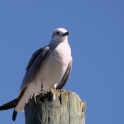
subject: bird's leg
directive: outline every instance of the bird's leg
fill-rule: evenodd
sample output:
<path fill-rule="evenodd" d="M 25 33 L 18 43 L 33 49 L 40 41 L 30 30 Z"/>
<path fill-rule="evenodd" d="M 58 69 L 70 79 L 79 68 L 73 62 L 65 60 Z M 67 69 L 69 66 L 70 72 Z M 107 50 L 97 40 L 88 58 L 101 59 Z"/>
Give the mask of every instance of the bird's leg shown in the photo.
<path fill-rule="evenodd" d="M 37 104 L 36 97 L 37 94 L 35 92 L 33 95 L 34 103 L 35 106 Z"/>
<path fill-rule="evenodd" d="M 56 89 L 57 85 L 57 83 L 53 85 L 53 89 Z"/>
<path fill-rule="evenodd" d="M 52 97 L 55 102 L 56 100 L 56 96 L 53 90 L 51 88 Z M 56 82 L 52 87 L 52 88 L 56 90 L 57 84 Z"/>
<path fill-rule="evenodd" d="M 43 89 L 43 82 L 41 85 L 41 92 L 45 91 Z"/>

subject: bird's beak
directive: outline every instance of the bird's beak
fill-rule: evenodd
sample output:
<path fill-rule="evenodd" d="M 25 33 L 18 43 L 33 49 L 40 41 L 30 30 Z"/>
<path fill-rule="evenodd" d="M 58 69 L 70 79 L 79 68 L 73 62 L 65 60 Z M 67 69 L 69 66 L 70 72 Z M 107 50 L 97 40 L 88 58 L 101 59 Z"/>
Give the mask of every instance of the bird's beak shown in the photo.
<path fill-rule="evenodd" d="M 69 35 L 69 32 L 66 32 L 62 34 L 59 36 L 64 36 L 62 37 Z"/>

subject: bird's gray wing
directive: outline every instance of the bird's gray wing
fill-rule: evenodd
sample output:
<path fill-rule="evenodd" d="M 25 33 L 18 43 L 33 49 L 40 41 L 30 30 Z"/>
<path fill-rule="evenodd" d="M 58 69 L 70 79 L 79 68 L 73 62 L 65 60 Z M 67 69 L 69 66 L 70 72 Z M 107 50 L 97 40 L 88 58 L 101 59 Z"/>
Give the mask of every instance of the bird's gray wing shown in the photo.
<path fill-rule="evenodd" d="M 45 47 L 44 47 L 40 49 L 35 52 L 34 53 L 31 58 L 26 68 L 26 72 L 24 78 L 22 82 L 22 84 L 20 88 L 20 93 L 21 91 L 21 90 L 29 84 L 33 79 L 35 75 L 39 69 L 41 67 L 48 56 L 50 52 L 49 47 L 47 46 Z"/>
<path fill-rule="evenodd" d="M 44 48 L 41 48 L 39 49 L 32 54 L 32 56 L 27 65 L 26 70 L 28 70 L 32 64 L 35 59 L 39 54 L 42 50 Z"/>
<path fill-rule="evenodd" d="M 42 66 L 49 54 L 50 53 L 49 48 L 47 45 L 46 47 L 44 47 L 40 49 L 35 52 L 34 53 L 31 58 L 26 68 L 26 72 L 24 78 L 22 82 L 22 84 L 20 88 L 20 92 L 19 93 L 18 98 L 15 99 L 1 106 L 0 105 L 0 110 L 5 110 L 13 108 L 15 108 L 18 103 L 24 94 L 26 89 L 27 89 L 28 84 L 32 81 L 30 80 L 33 80 L 34 77 L 40 67 Z M 14 121 L 16 120 L 17 113 L 18 112 L 14 109 L 12 117 L 13 122 Z"/>
<path fill-rule="evenodd" d="M 56 89 L 62 89 L 66 83 L 68 79 L 71 72 L 72 66 L 72 59 L 69 63 L 65 73 L 61 81 L 57 87 Z"/>

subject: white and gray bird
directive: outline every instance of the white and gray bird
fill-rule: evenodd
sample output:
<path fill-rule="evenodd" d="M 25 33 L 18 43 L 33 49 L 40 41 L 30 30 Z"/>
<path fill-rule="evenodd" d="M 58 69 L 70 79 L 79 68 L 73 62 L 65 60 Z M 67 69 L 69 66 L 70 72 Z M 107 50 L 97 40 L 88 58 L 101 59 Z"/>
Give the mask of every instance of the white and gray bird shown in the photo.
<path fill-rule="evenodd" d="M 0 105 L 0 110 L 5 110 L 9 109 L 14 108 L 12 119 L 15 121 L 17 113 L 18 112 L 23 112 L 24 110 L 24 106 L 28 101 L 28 100 L 33 93 L 36 93 L 41 92 L 41 86 L 45 92 L 51 88 L 61 89 L 65 84 L 67 81 L 71 71 L 72 66 L 72 62 L 71 51 L 70 47 L 68 43 L 68 37 L 69 33 L 66 29 L 62 28 L 56 28 L 53 33 L 49 44 L 46 46 L 34 52 L 26 68 L 26 72 L 20 88 L 19 93 L 17 98 L 1 106 Z"/>

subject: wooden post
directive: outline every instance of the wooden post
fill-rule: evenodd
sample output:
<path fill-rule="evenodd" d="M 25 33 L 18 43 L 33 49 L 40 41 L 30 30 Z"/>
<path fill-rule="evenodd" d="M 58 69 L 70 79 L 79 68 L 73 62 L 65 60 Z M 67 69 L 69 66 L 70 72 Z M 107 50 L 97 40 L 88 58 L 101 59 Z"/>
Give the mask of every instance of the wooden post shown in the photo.
<path fill-rule="evenodd" d="M 49 91 L 41 93 L 38 95 L 33 95 L 33 97 L 29 99 L 29 101 L 25 106 L 25 124 L 85 124 L 85 113 L 86 105 L 85 101 L 82 101 L 76 93 L 66 90 L 58 90 L 52 89 Z"/>

